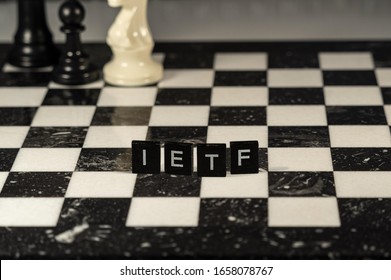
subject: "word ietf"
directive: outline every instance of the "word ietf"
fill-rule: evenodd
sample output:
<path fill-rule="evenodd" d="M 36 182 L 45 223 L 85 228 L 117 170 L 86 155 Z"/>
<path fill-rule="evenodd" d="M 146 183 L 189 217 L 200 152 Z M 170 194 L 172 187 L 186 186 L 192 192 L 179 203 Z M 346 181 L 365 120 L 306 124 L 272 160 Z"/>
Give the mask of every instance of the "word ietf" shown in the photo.
<path fill-rule="evenodd" d="M 225 177 L 227 169 L 226 164 L 227 160 L 227 149 L 225 144 L 196 144 L 197 152 L 197 174 L 201 177 Z M 228 155 L 230 158 L 230 168 L 231 174 L 247 174 L 258 173 L 259 167 L 258 155 L 259 147 L 258 141 L 241 141 L 239 142 L 230 142 L 230 152 Z M 148 141 L 132 141 L 132 172 L 142 174 L 157 174 L 161 172 L 160 165 L 161 161 L 160 142 Z M 164 144 L 164 165 L 165 173 L 176 175 L 191 175 L 193 171 L 193 145 L 189 143 L 183 143 L 169 142 Z"/>

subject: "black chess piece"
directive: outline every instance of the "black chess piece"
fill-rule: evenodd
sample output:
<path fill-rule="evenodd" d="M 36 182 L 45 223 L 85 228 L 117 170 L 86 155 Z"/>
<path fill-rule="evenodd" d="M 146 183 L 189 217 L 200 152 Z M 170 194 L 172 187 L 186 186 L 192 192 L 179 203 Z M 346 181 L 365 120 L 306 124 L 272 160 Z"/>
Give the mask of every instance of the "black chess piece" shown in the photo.
<path fill-rule="evenodd" d="M 53 81 L 60 84 L 71 85 L 80 85 L 89 83 L 98 80 L 100 76 L 100 73 L 97 67 L 90 63 L 89 56 L 84 52 L 80 38 L 80 33 L 86 28 L 81 24 L 85 16 L 85 12 L 84 8 L 80 2 L 76 0 L 66 0 L 61 6 L 59 10 L 59 16 L 63 24 L 61 31 L 66 34 L 66 41 L 63 53 L 60 57 L 59 62 L 53 72 Z"/>
<path fill-rule="evenodd" d="M 51 34 L 47 25 L 46 20 L 44 0 L 18 0 L 18 26 L 17 31 L 14 37 L 14 42 L 8 57 L 8 62 L 12 65 L 19 67 L 28 68 L 44 67 L 56 64 L 59 56 L 59 52 L 53 43 Z"/>

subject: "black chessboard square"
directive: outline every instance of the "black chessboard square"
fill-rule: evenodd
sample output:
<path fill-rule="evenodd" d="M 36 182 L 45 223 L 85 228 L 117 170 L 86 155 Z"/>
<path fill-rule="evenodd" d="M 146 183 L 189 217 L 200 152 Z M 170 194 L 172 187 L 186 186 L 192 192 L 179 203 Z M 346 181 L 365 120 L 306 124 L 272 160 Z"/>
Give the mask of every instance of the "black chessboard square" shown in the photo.
<path fill-rule="evenodd" d="M 81 153 L 78 160 L 76 171 L 131 171 L 131 148 L 112 148 L 108 149 L 100 148 L 91 148 L 89 149 L 82 149 Z"/>
<path fill-rule="evenodd" d="M 317 126 L 317 127 L 293 127 L 268 127 L 268 147 L 330 147 L 330 140 L 328 127 Z"/>
<path fill-rule="evenodd" d="M 334 170 L 337 171 L 391 171 L 391 148 L 332 148 L 331 150 Z"/>
<path fill-rule="evenodd" d="M 10 46 L 9 45 L 1 44 L 0 45 L 0 66 L 2 66 L 6 61 L 10 48 Z M 0 68 L 1 70 L 2 68 L 2 67 Z"/>
<path fill-rule="evenodd" d="M 45 98 L 42 105 L 96 105 L 101 89 L 49 89 Z"/>
<path fill-rule="evenodd" d="M 6 171 L 10 171 L 11 168 L 14 162 L 18 152 L 18 149 L 0 149 L 0 171 L 2 172 Z"/>
<path fill-rule="evenodd" d="M 92 125 L 100 126 L 107 125 L 120 126 L 125 125 L 129 126 L 134 125 L 148 125 L 151 113 L 151 107 L 97 107 L 95 114 L 92 121 Z"/>
<path fill-rule="evenodd" d="M 391 88 L 382 88 L 381 91 L 382 91 L 383 99 L 384 103 L 387 104 L 391 104 Z"/>
<path fill-rule="evenodd" d="M 184 89 L 178 88 L 162 88 L 158 90 L 157 96 L 156 98 L 155 105 L 210 105 L 211 99 L 211 89 L 205 88 L 182 88 Z"/>
<path fill-rule="evenodd" d="M 323 78 L 325 86 L 347 86 L 352 85 L 350 86 L 357 85 L 370 85 L 377 86 L 377 80 L 374 71 L 323 71 Z"/>
<path fill-rule="evenodd" d="M 269 88 L 269 104 L 272 105 L 324 105 L 325 103 L 324 96 L 322 88 Z"/>
<path fill-rule="evenodd" d="M 200 193 L 201 182 L 201 178 L 194 174 L 191 176 L 176 176 L 163 173 L 159 174 L 138 174 L 133 195 L 135 197 L 199 197 Z"/>
<path fill-rule="evenodd" d="M 71 177 L 73 173 L 65 172 L 11 172 L 8 176 L 0 195 L 2 197 L 64 197 Z"/>
<path fill-rule="evenodd" d="M 266 107 L 211 107 L 210 112 L 209 121 L 209 125 L 241 125 L 245 126 L 250 125 L 266 125 Z"/>
<path fill-rule="evenodd" d="M 4 108 L 0 108 L 0 126 L 30 126 L 35 115 L 37 109 L 32 107 L 26 107 L 8 108 L 2 107 Z"/>
<path fill-rule="evenodd" d="M 383 106 L 329 106 L 326 108 L 327 112 L 328 124 L 331 125 L 386 125 L 387 122 Z"/>
<path fill-rule="evenodd" d="M 45 72 L 10 72 L 4 73 L 0 73 L 0 87 L 47 87 L 51 79 L 51 73 Z"/>
<path fill-rule="evenodd" d="M 260 171 L 267 171 L 268 169 L 268 152 L 267 148 L 260 148 L 258 154 L 259 158 L 258 159 Z M 226 164 L 229 165 L 231 164 Z"/>
<path fill-rule="evenodd" d="M 269 196 L 296 197 L 303 197 L 326 196 L 335 196 L 336 194 L 334 179 L 332 172 L 269 172 Z"/>
<path fill-rule="evenodd" d="M 31 127 L 26 137 L 24 142 L 23 147 L 28 148 L 82 148 L 88 129 L 87 127 Z"/>
<path fill-rule="evenodd" d="M 267 199 L 201 199 L 199 226 L 213 227 L 217 226 L 228 227 L 232 226 L 235 227 L 240 226 L 263 227 L 267 226 Z"/>
<path fill-rule="evenodd" d="M 213 68 L 214 60 L 214 55 L 211 53 L 207 53 L 203 52 L 201 53 L 166 53 L 164 61 L 164 68 L 167 69 L 204 69 Z"/>
<path fill-rule="evenodd" d="M 197 144 L 202 143 L 206 143 L 207 135 L 207 127 L 149 127 L 146 139 L 148 141 L 161 141 L 162 143 L 169 142 L 181 142 Z"/>
<path fill-rule="evenodd" d="M 376 68 L 387 68 L 391 67 L 391 55 L 387 48 L 387 50 L 386 51 L 382 50 L 383 51 L 373 51 L 372 54 Z"/>
<path fill-rule="evenodd" d="M 267 82 L 267 71 L 216 71 L 215 75 L 214 86 L 266 86 Z"/>
<path fill-rule="evenodd" d="M 288 51 L 290 52 L 272 52 L 268 54 L 268 64 L 269 68 L 319 68 L 318 54 L 315 52 L 294 52 Z"/>
<path fill-rule="evenodd" d="M 391 215 L 388 214 L 391 213 L 391 199 L 387 198 L 361 198 L 357 199 L 353 198 L 349 199 L 343 198 L 338 199 L 338 203 L 342 227 L 349 229 L 356 228 L 360 228 L 377 229 L 381 228 L 387 232 L 391 232 Z"/>
<path fill-rule="evenodd" d="M 67 227 L 73 228 L 74 226 L 83 224 L 94 225 L 109 225 L 119 227 L 124 227 L 130 205 L 130 199 L 125 199 L 117 198 L 113 199 L 93 198 L 66 198 L 59 218 L 58 225 L 60 228 Z"/>

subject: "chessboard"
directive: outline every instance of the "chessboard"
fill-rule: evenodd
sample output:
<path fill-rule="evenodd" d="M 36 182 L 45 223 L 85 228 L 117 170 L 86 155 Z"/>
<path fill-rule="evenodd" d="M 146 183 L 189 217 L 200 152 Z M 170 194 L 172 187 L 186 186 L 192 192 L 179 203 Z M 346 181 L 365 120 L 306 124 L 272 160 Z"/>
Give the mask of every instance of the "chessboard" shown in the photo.
<path fill-rule="evenodd" d="M 379 258 L 391 258 L 391 43 L 384 42 L 270 43 L 161 43 L 156 45 L 154 57 L 164 64 L 164 79 L 156 85 L 137 88 L 122 88 L 110 86 L 101 81 L 79 87 L 61 86 L 51 82 L 51 68 L 30 71 L 14 68 L 4 61 L 9 45 L 1 45 L 0 107 L 0 255 L 4 258 Z M 176 176 L 165 174 L 144 175 L 131 173 L 132 140 L 194 143 L 226 143 L 228 157 L 230 141 L 258 140 L 260 169 L 258 174 L 231 175 L 227 165 L 227 177 L 216 178 L 192 176 Z M 110 57 L 110 50 L 102 43 L 85 46 L 92 60 L 101 67 Z"/>

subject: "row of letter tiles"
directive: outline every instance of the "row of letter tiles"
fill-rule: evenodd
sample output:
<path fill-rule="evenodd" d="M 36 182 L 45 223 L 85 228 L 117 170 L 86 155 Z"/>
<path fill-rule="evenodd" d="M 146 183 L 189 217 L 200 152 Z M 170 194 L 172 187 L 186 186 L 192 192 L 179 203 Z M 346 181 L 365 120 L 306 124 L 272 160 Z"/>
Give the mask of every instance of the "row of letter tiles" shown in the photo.
<path fill-rule="evenodd" d="M 261 169 L 272 171 L 391 171 L 391 148 L 330 148 L 259 148 L 259 164 Z M 0 171 L 5 172 L 9 171 L 22 172 L 36 171 L 61 172 L 84 171 L 132 171 L 131 161 L 132 153 L 131 148 L 106 148 L 102 149 L 58 148 L 24 148 L 22 149 L 0 149 L 0 153 L 2 160 L 0 164 Z M 228 164 L 231 160 L 227 158 Z"/>

